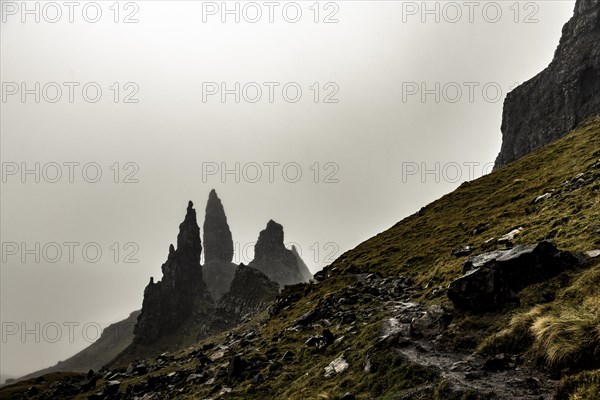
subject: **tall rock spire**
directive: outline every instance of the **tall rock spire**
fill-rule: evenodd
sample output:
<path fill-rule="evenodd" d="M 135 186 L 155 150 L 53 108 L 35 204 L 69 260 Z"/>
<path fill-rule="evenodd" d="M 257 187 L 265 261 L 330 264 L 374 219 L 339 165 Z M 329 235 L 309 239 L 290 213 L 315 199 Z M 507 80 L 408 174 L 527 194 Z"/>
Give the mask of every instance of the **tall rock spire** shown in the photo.
<path fill-rule="evenodd" d="M 204 231 L 205 263 L 209 263 L 216 260 L 222 262 L 231 263 L 233 256 L 233 244 L 232 235 L 227 222 L 227 218 L 221 201 L 217 195 L 214 189 L 210 193 L 206 207 L 205 218 L 203 228 Z"/>
<path fill-rule="evenodd" d="M 203 279 L 200 259 L 202 248 L 199 229 L 196 219 L 196 213 L 190 200 L 188 204 L 186 215 L 179 227 L 179 233 L 177 239 L 177 249 L 170 245 L 167 261 L 161 267 L 163 275 L 163 279 L 155 283 L 152 277 L 145 290 L 142 310 L 134 330 L 134 343 L 150 344 L 161 337 L 174 332 L 189 318 L 194 315 L 204 314 L 211 311 L 214 306 Z"/>
<path fill-rule="evenodd" d="M 574 15 L 563 28 L 561 40 L 550 65 L 543 71 L 508 94 L 504 104 L 502 125 L 503 143 L 495 165 L 497 169 L 526 155 L 567 134 L 587 119 L 600 115 L 600 0 L 577 0 Z"/>
<path fill-rule="evenodd" d="M 222 203 L 214 189 L 210 192 L 206 207 L 205 218 L 203 228 L 204 232 L 204 255 L 205 263 L 203 268 L 204 278 L 210 292 L 215 301 L 219 300 L 223 294 L 229 291 L 231 283 L 234 277 L 237 266 L 232 263 L 234 251 L 232 236 Z"/>
<path fill-rule="evenodd" d="M 286 248 L 284 244 L 284 233 L 282 225 L 270 219 L 267 225 L 266 229 L 260 232 L 258 240 L 255 246 L 255 253 L 254 260 L 248 265 L 257 269 L 279 284 L 281 288 L 286 285 L 290 285 L 308 281 L 310 278 L 303 273 L 302 266 L 298 261 L 300 259 L 298 254 Z"/>

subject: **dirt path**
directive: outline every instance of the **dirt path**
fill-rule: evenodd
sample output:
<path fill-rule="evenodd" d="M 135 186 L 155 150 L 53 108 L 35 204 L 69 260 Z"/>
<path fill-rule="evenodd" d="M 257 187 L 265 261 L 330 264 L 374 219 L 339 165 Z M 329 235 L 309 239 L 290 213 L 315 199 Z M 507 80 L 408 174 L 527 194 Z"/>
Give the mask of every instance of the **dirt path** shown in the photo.
<path fill-rule="evenodd" d="M 381 335 L 382 339 L 395 335 L 403 338 L 393 349 L 404 356 L 411 362 L 427 367 L 433 367 L 439 370 L 440 374 L 457 389 L 463 391 L 471 390 L 484 394 L 488 394 L 490 399 L 523 400 L 549 400 L 553 398 L 558 382 L 550 379 L 547 375 L 525 367 L 515 367 L 500 371 L 491 371 L 483 368 L 487 359 L 476 355 L 459 353 L 446 351 L 432 340 L 424 339 L 416 339 L 410 336 L 410 323 L 413 318 L 420 318 L 426 311 L 425 307 L 417 303 L 397 302 L 390 302 L 388 306 L 394 317 L 383 321 Z"/>

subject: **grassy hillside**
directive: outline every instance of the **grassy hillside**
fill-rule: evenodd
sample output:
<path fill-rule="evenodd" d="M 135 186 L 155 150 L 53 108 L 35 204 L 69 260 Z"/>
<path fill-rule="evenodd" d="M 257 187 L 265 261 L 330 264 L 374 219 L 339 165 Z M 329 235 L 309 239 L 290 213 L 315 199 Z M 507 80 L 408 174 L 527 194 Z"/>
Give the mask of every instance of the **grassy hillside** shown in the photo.
<path fill-rule="evenodd" d="M 120 392 L 152 391 L 161 398 L 288 399 L 428 399 L 550 398 L 552 392 L 559 399 L 599 399 L 600 385 L 600 259 L 589 259 L 585 265 L 524 289 L 520 294 L 521 306 L 493 313 L 475 314 L 455 310 L 446 297 L 446 286 L 460 275 L 466 258 L 454 258 L 452 251 L 468 244 L 476 254 L 502 247 L 496 240 L 518 226 L 524 229 L 514 240 L 515 245 L 550 240 L 561 249 L 577 252 L 600 249 L 600 120 L 595 120 L 543 149 L 489 175 L 464 185 L 343 255 L 321 273 L 327 278 L 315 284 L 288 287 L 270 313 L 265 312 L 234 330 L 147 361 L 149 372 L 137 375 L 126 372 L 124 364 L 103 375 L 97 384 L 100 388 L 109 377 L 121 381 Z M 388 317 L 413 318 L 435 303 L 442 306 L 451 322 L 442 334 L 430 341 L 417 339 L 407 344 L 399 336 L 385 335 Z M 460 365 L 479 366 L 484 360 L 500 354 L 507 359 L 508 371 L 462 371 Z M 326 378 L 324 369 L 341 356 L 349 367 Z M 331 334 L 332 340 L 322 348 L 313 344 L 321 339 Z M 1 398 L 16 390 L 10 387 L 0 390 Z M 537 196 L 552 192 L 549 198 L 535 203 Z M 39 390 L 48 390 L 49 386 L 40 383 Z M 528 395 L 529 385 L 537 395 Z M 77 398 L 87 398 L 87 392 Z"/>

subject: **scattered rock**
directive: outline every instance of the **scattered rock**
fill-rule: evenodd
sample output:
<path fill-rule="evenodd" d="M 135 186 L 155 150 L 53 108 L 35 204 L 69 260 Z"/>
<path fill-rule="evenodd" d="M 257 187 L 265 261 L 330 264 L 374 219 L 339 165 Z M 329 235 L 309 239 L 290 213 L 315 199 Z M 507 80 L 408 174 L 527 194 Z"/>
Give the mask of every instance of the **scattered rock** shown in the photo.
<path fill-rule="evenodd" d="M 548 199 L 552 196 L 552 193 L 548 193 L 550 192 L 546 193 L 535 198 L 534 203 L 537 203 L 542 202 Z"/>
<path fill-rule="evenodd" d="M 458 258 L 461 257 L 466 256 L 472 253 L 473 251 L 473 249 L 469 246 L 465 246 L 455 250 L 451 254 Z"/>
<path fill-rule="evenodd" d="M 600 250 L 593 250 L 585 252 L 585 255 L 590 258 L 596 258 L 600 257 Z"/>
<path fill-rule="evenodd" d="M 501 237 L 498 239 L 498 243 L 502 244 L 505 243 L 512 242 L 516 236 L 520 234 L 524 229 L 523 227 L 519 227 L 519 228 L 514 229 L 505 235 Z"/>
<path fill-rule="evenodd" d="M 343 354 L 330 363 L 329 365 L 325 367 L 325 373 L 323 377 L 328 378 L 341 373 L 345 371 L 349 366 L 348 362 L 345 360 Z"/>
<path fill-rule="evenodd" d="M 442 307 L 438 305 L 432 305 L 421 318 L 415 318 L 411 321 L 410 328 L 410 336 L 417 337 L 434 338 L 440 335 L 448 324 L 449 320 L 448 316 Z"/>

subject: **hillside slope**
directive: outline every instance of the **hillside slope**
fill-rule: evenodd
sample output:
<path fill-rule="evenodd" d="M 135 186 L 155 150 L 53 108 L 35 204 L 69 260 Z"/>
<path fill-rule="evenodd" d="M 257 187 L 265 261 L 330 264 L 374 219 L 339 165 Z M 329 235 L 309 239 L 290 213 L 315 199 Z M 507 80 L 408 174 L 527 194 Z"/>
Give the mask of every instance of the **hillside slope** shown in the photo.
<path fill-rule="evenodd" d="M 516 228 L 524 228 L 512 239 L 513 245 L 552 241 L 561 249 L 574 252 L 600 249 L 600 120 L 595 120 L 539 151 L 475 181 L 468 183 L 344 254 L 315 277 L 316 283 L 287 287 L 270 310 L 233 330 L 144 362 L 149 367 L 137 374 L 122 365 L 96 375 L 98 389 L 82 391 L 71 376 L 62 380 L 82 400 L 92 393 L 103 399 L 139 398 L 308 399 L 487 399 L 598 399 L 600 375 L 600 258 L 580 256 L 582 265 L 520 291 L 520 306 L 482 314 L 456 310 L 445 294 L 449 284 L 461 275 L 466 258 L 452 255 L 453 250 L 469 245 L 474 255 L 505 246 L 496 240 Z M 47 384 L 31 381 L 1 389 L 2 398 L 19 398 L 31 385 L 49 399 L 58 393 Z"/>
<path fill-rule="evenodd" d="M 132 343 L 133 337 L 133 331 L 140 309 L 131 313 L 126 319 L 110 325 L 103 330 L 102 334 L 98 340 L 73 356 L 50 367 L 27 375 L 18 379 L 22 380 L 28 379 L 59 371 L 86 372 L 91 369 L 96 370 L 100 369 L 103 365 L 107 364 Z"/>

